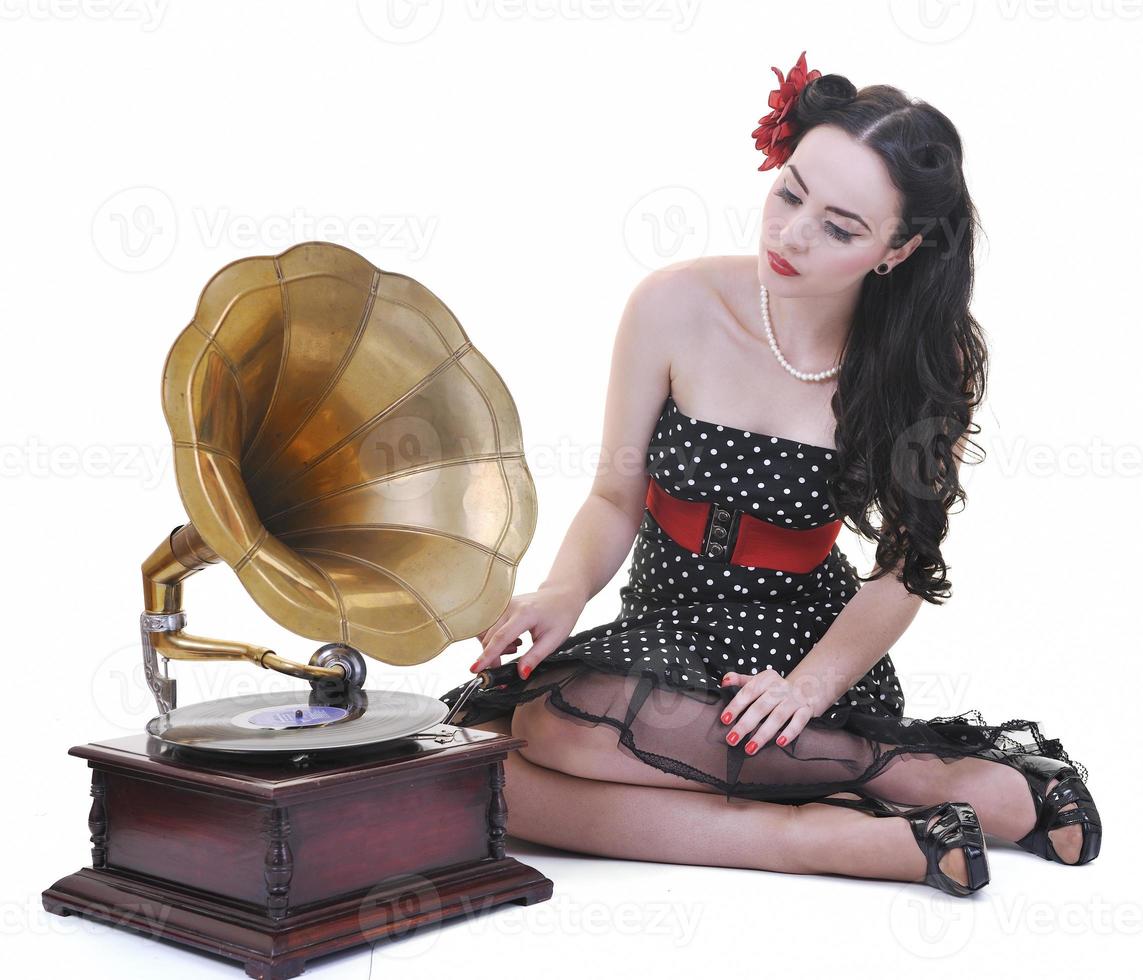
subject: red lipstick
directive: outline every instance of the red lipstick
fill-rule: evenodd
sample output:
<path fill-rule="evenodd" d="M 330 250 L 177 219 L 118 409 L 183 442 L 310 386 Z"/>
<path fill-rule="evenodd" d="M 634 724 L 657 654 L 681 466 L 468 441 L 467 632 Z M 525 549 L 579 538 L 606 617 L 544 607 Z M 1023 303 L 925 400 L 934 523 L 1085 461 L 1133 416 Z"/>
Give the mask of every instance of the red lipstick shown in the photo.
<path fill-rule="evenodd" d="M 787 262 L 774 252 L 767 250 L 767 255 L 771 268 L 779 274 L 786 276 L 796 276 L 800 273 Z"/>

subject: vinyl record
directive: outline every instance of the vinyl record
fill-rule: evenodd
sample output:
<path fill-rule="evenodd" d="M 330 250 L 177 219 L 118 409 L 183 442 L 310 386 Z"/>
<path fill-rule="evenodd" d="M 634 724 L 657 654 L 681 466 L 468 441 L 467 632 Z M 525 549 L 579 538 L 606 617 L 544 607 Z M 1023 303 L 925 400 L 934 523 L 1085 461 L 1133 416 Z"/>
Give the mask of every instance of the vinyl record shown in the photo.
<path fill-rule="evenodd" d="M 167 743 L 203 751 L 237 753 L 282 753 L 317 752 L 370 745 L 417 734 L 441 722 L 451 709 L 440 700 L 416 693 L 381 690 L 358 690 L 337 699 L 296 691 L 242 696 L 183 706 L 149 720 L 145 731 Z"/>

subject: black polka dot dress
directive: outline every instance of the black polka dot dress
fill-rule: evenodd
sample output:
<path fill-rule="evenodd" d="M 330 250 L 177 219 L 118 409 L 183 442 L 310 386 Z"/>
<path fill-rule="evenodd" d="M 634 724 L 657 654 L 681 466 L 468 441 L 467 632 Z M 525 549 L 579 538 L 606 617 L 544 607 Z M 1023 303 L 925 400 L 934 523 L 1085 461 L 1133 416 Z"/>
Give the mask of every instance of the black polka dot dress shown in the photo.
<path fill-rule="evenodd" d="M 821 563 L 804 572 L 740 565 L 694 552 L 670 537 L 647 508 L 636 538 L 627 583 L 620 588 L 621 609 L 616 619 L 572 634 L 523 681 L 512 660 L 487 672 L 494 682 L 483 688 L 473 679 L 440 696 L 450 707 L 468 691 L 456 724 L 474 724 L 512 711 L 517 704 L 548 694 L 550 709 L 589 723 L 609 725 L 617 731 L 617 749 L 661 770 L 703 782 L 730 796 L 801 803 L 839 792 L 855 793 L 904 753 L 928 752 L 946 758 L 1002 752 L 1032 752 L 1070 761 L 1086 779 L 1084 767 L 1068 759 L 1058 741 L 1043 739 L 1036 723 L 1017 719 L 1000 726 L 985 725 L 977 712 L 926 721 L 905 717 L 901 685 L 888 653 L 784 748 L 770 741 L 752 756 L 724 741 L 729 728 L 718 717 L 739 688 L 719 686 L 723 673 L 755 674 L 770 668 L 785 677 L 808 654 L 863 583 L 835 542 Z M 687 416 L 669 395 L 664 405 L 647 452 L 647 474 L 672 498 L 722 505 L 786 529 L 807 530 L 837 521 L 826 487 L 837 461 L 835 450 L 776 436 L 750 432 Z"/>

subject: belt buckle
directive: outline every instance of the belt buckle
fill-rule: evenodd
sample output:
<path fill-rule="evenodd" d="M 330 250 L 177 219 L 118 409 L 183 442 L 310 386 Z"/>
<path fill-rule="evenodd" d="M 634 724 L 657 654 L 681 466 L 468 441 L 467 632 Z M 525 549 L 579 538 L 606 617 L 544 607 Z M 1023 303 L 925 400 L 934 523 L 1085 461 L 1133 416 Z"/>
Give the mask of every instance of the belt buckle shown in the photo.
<path fill-rule="evenodd" d="M 719 504 L 712 504 L 703 537 L 701 554 L 707 559 L 729 565 L 736 541 L 742 511 Z"/>

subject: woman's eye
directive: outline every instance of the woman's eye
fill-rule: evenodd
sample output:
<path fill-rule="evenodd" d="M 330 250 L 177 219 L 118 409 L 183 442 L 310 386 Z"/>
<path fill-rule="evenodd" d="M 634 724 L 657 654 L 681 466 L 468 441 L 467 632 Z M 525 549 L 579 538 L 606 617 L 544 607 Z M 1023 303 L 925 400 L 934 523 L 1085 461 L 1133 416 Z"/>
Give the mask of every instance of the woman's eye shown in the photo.
<path fill-rule="evenodd" d="M 856 237 L 854 233 L 846 232 L 830 222 L 826 221 L 825 224 L 827 234 L 836 239 L 843 242 L 847 242 Z M 785 187 L 780 187 L 774 195 L 792 205 L 796 205 L 801 204 L 801 201 Z"/>

